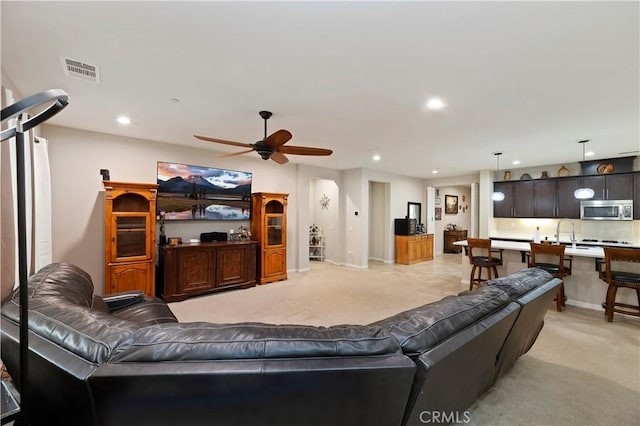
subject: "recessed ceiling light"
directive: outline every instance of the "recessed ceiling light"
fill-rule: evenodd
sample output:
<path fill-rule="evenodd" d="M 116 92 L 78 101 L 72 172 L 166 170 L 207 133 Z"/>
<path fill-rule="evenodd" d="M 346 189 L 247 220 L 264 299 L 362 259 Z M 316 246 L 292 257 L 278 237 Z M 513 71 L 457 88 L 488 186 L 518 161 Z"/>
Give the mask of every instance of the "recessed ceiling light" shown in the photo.
<path fill-rule="evenodd" d="M 519 160 L 515 160 L 511 163 L 514 165 L 516 165 L 520 164 L 520 161 Z"/>
<path fill-rule="evenodd" d="M 440 172 L 436 169 L 435 169 L 431 171 L 433 172 L 431 173 L 436 174 Z"/>
<path fill-rule="evenodd" d="M 372 160 L 375 161 L 380 161 L 381 157 L 380 155 L 376 154 L 374 156 L 373 154 Z"/>
<path fill-rule="evenodd" d="M 445 107 L 445 105 L 441 98 L 430 98 L 426 104 L 426 108 L 433 110 L 439 110 Z"/>
<path fill-rule="evenodd" d="M 117 119 L 118 124 L 127 125 L 131 123 L 131 121 L 128 117 L 124 116 L 119 116 Z"/>
<path fill-rule="evenodd" d="M 592 151 L 589 151 L 585 153 L 585 157 L 586 155 L 587 157 L 595 155 L 596 154 Z"/>

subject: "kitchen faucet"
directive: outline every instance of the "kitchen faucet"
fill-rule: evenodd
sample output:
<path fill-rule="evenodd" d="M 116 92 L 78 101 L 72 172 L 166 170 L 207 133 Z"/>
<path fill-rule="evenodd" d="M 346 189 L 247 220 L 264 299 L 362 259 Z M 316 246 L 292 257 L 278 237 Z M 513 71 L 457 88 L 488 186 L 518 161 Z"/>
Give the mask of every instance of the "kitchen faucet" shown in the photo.
<path fill-rule="evenodd" d="M 567 221 L 571 223 L 572 227 L 571 241 L 574 245 L 576 241 L 575 232 L 575 226 L 574 222 L 568 219 L 562 219 L 558 221 L 556 232 L 556 243 L 560 245 L 560 226 L 563 221 Z"/>

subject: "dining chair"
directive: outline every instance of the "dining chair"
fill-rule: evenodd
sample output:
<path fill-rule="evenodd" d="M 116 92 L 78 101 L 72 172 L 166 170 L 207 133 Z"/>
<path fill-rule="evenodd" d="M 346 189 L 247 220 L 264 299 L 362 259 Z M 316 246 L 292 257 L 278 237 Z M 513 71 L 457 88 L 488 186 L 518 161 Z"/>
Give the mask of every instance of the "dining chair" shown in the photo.
<path fill-rule="evenodd" d="M 634 316 L 640 316 L 640 249 L 609 247 L 604 247 L 605 254 L 604 271 L 601 271 L 601 277 L 608 285 L 604 306 L 605 312 L 605 316 L 608 322 L 612 322 L 614 312 Z M 626 288 L 635 289 L 638 299 L 638 306 L 616 301 L 617 292 L 619 287 Z"/>
<path fill-rule="evenodd" d="M 572 271 L 572 257 L 565 257 L 566 245 L 555 245 L 543 243 L 530 243 L 530 256 L 528 256 L 528 267 L 536 267 L 545 270 L 553 276 L 562 280 L 566 276 L 571 275 Z M 559 287 L 555 299 L 557 311 L 561 313 L 566 303 L 566 296 L 563 282 Z"/>
<path fill-rule="evenodd" d="M 491 245 L 491 240 L 487 239 L 467 238 L 467 252 L 470 264 L 472 266 L 469 289 L 472 290 L 474 285 L 478 285 L 482 282 L 492 278 L 492 273 L 494 278 L 498 278 L 497 266 L 501 266 L 503 263 L 502 249 L 492 250 Z M 482 279 L 482 270 L 487 269 L 487 279 Z"/>

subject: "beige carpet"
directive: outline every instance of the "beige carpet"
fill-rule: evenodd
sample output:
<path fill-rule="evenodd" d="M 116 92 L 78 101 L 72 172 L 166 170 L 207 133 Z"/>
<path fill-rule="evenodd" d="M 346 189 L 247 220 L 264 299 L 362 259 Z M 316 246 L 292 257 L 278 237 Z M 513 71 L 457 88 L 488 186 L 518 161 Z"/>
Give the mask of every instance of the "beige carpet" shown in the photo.
<path fill-rule="evenodd" d="M 607 323 L 601 312 L 569 306 L 560 314 L 550 306 L 543 331 L 531 351 L 519 359 L 515 366 L 470 408 L 471 425 L 640 425 L 640 319 L 616 314 L 613 323 Z M 181 322 L 193 321 L 230 322 L 254 321 L 281 324 L 290 323 L 328 326 L 339 324 L 367 324 L 405 310 L 431 302 L 466 289 L 467 285 L 460 282 L 460 255 L 446 254 L 438 256 L 432 261 L 409 266 L 371 262 L 368 269 L 361 270 L 319 262 L 311 262 L 311 272 L 290 274 L 289 280 L 244 290 L 239 290 L 193 298 L 169 305 Z"/>

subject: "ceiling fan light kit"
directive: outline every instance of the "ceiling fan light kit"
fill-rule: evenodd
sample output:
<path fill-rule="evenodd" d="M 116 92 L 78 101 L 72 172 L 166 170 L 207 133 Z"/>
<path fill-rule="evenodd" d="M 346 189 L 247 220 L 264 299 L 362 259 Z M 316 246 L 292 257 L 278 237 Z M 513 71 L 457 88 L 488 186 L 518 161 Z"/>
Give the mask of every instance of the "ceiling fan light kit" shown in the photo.
<path fill-rule="evenodd" d="M 332 154 L 332 150 L 321 148 L 294 146 L 284 146 L 292 138 L 292 134 L 288 130 L 282 129 L 275 132 L 268 136 L 267 127 L 267 121 L 273 114 L 269 111 L 260 111 L 259 114 L 264 121 L 264 139 L 251 144 L 232 141 L 196 135 L 193 137 L 206 141 L 247 148 L 249 148 L 242 151 L 224 155 L 221 157 L 229 157 L 244 154 L 255 150 L 263 160 L 271 159 L 279 164 L 284 164 L 289 161 L 285 154 L 300 155 L 327 156 Z"/>

